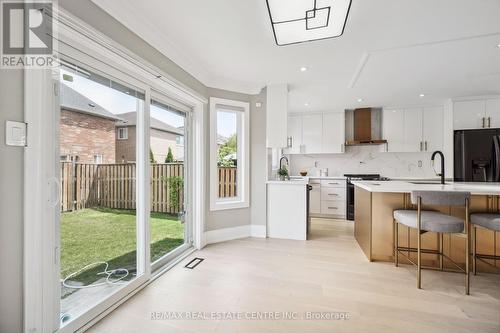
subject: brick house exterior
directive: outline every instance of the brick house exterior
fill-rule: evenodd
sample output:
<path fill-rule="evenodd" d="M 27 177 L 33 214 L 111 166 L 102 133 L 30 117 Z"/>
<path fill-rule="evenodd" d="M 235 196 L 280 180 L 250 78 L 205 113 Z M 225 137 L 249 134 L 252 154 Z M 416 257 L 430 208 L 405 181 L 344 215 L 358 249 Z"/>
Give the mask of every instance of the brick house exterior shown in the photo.
<path fill-rule="evenodd" d="M 183 128 L 176 128 L 151 117 L 150 122 L 151 126 L 150 131 L 150 145 L 154 158 L 157 163 L 164 163 L 168 152 L 168 148 L 170 147 L 174 156 L 174 160 L 179 161 L 184 161 L 184 132 Z M 124 120 L 116 123 L 116 129 L 117 133 L 116 140 L 116 154 L 117 162 L 122 163 L 134 162 L 136 159 L 136 122 L 137 112 L 130 112 L 118 115 Z M 126 128 L 127 133 L 126 138 L 120 138 L 119 131 Z"/>
<path fill-rule="evenodd" d="M 80 163 L 111 164 L 116 162 L 115 153 L 115 123 L 121 119 L 84 96 L 80 94 L 63 83 L 61 86 L 61 108 L 60 131 L 60 149 L 61 161 L 74 161 Z"/>

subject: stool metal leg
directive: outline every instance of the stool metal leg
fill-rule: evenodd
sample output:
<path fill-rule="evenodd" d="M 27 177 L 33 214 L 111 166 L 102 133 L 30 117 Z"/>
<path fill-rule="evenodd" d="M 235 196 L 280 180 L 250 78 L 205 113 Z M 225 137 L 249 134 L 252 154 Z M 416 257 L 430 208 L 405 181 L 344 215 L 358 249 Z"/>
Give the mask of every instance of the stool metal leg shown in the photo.
<path fill-rule="evenodd" d="M 398 240 L 399 236 L 398 229 L 398 223 L 394 218 L 394 233 L 395 237 L 394 242 L 394 262 L 396 267 L 398 267 L 399 264 L 398 259 Z"/>
<path fill-rule="evenodd" d="M 417 263 L 417 288 L 421 290 L 421 197 L 419 197 L 418 200 L 417 224 L 418 228 L 417 233 Z"/>
<path fill-rule="evenodd" d="M 472 261 L 473 267 L 473 274 L 475 275 L 477 274 L 477 270 L 476 265 L 477 267 L 476 256 L 476 250 L 477 252 L 476 243 L 476 231 L 477 233 L 476 226 L 474 225 L 471 226 L 472 234 L 472 244 L 473 242 L 472 249 L 472 257 L 473 263 Z"/>

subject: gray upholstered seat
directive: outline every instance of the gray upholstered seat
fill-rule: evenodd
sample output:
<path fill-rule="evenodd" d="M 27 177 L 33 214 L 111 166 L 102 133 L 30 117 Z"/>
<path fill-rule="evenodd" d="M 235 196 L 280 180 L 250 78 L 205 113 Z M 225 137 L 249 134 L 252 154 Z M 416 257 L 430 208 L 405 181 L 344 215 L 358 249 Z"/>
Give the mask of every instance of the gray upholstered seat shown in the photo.
<path fill-rule="evenodd" d="M 471 219 L 471 223 L 488 229 L 496 231 L 500 231 L 500 214 L 480 213 L 473 213 L 475 214 L 471 214 L 470 219 Z"/>
<path fill-rule="evenodd" d="M 427 231 L 445 233 L 461 233 L 464 229 L 464 221 L 456 217 L 433 211 L 422 211 L 421 229 Z M 417 210 L 396 210 L 394 213 L 394 219 L 400 223 L 412 228 L 417 228 Z"/>

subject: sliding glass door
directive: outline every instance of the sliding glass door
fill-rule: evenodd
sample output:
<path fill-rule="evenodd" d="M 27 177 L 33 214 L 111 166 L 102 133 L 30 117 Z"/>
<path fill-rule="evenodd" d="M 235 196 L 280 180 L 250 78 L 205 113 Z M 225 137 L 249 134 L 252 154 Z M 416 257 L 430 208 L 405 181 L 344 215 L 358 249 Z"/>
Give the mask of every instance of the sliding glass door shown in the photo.
<path fill-rule="evenodd" d="M 188 120 L 189 111 L 179 104 L 158 93 L 153 93 L 150 105 L 150 172 L 151 178 L 150 205 L 150 257 L 153 271 L 162 267 L 187 248 L 192 245 L 191 228 L 191 220 L 186 208 L 189 188 L 186 184 L 188 180 L 189 160 L 189 127 Z"/>
<path fill-rule="evenodd" d="M 145 103 L 145 92 L 125 83 L 113 80 L 90 69 L 70 64 L 61 66 L 59 79 L 60 113 L 59 133 L 60 211 L 59 233 L 60 237 L 61 323 L 65 324 L 80 316 L 104 301 L 144 273 L 144 269 L 138 267 L 138 262 L 145 261 L 140 258 L 141 237 L 138 231 L 141 225 L 137 217 L 138 177 L 137 161 L 141 156 L 137 142 L 138 117 L 144 113 Z"/>

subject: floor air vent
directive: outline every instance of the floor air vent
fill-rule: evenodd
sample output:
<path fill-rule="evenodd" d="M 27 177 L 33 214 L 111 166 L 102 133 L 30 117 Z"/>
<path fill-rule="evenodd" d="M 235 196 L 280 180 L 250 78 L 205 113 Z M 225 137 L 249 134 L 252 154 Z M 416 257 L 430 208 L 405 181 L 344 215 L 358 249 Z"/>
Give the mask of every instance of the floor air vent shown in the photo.
<path fill-rule="evenodd" d="M 189 269 L 193 269 L 197 266 L 203 261 L 204 261 L 204 258 L 197 258 L 199 257 L 195 258 L 185 265 L 184 267 Z"/>

